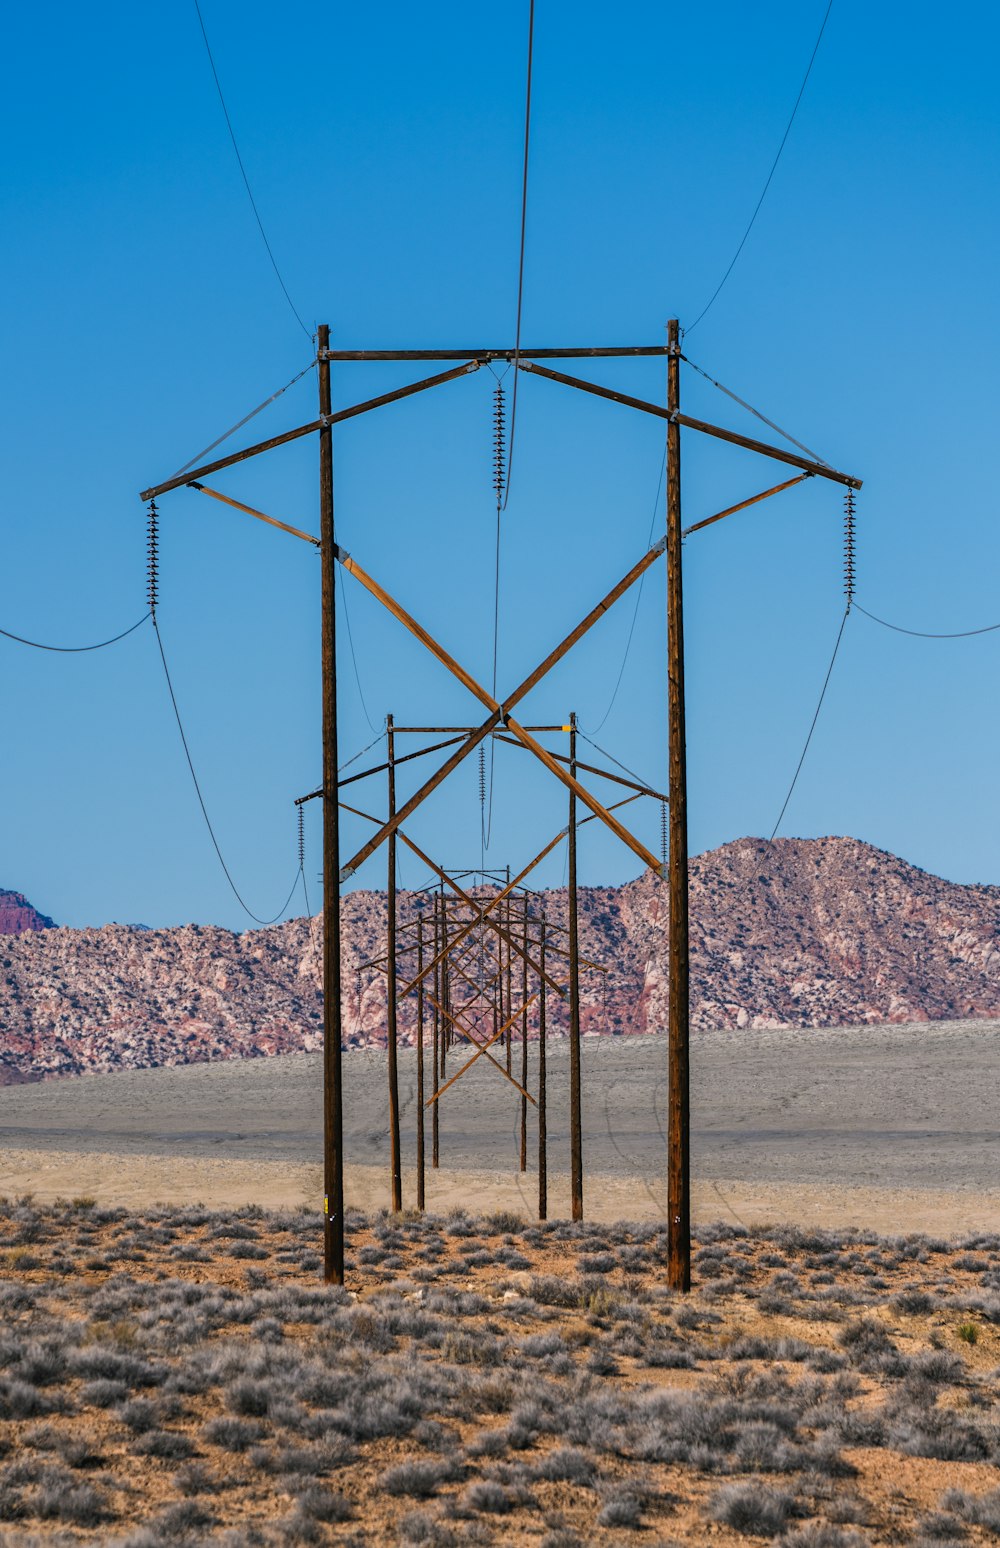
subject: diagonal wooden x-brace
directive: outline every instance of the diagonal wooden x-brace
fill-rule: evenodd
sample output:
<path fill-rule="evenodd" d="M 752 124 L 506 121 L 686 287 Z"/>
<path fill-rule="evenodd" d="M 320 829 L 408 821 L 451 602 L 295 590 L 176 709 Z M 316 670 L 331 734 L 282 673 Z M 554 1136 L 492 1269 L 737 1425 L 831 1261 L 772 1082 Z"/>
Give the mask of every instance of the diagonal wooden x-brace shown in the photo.
<path fill-rule="evenodd" d="M 507 1020 L 486 1042 L 481 1044 L 455 1017 L 439 1007 L 457 1029 L 476 1047 L 477 1051 L 424 1105 L 429 1107 L 439 1100 L 440 1096 L 464 1074 L 482 1055 L 486 1056 L 489 1060 L 519 1092 L 536 1106 L 535 1098 L 489 1054 L 488 1050 L 529 1007 L 537 996 L 532 994 L 527 1001 L 509 1016 Z"/>
<path fill-rule="evenodd" d="M 662 875 L 662 863 L 523 727 L 511 718 L 510 710 L 538 683 L 618 599 L 635 583 L 665 550 L 665 538 L 651 548 L 581 622 L 501 704 L 474 678 L 372 577 L 337 544 L 334 549 L 339 562 L 491 712 L 489 718 L 466 739 L 426 783 L 380 829 L 341 870 L 340 881 L 348 880 L 362 863 L 403 823 L 432 791 L 498 726 L 503 724 L 569 790 L 652 870 Z"/>

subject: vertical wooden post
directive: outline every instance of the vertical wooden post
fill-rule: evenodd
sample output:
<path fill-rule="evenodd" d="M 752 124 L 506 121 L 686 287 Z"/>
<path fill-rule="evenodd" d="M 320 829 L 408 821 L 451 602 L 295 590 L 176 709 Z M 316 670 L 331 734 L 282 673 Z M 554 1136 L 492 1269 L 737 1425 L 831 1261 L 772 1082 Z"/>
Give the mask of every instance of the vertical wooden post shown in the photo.
<path fill-rule="evenodd" d="M 441 965 L 441 980 L 442 990 L 441 1003 L 443 1012 L 440 1045 L 440 1075 L 443 1081 L 446 1075 L 446 1063 L 447 1051 L 450 1041 L 451 1023 L 450 1019 L 451 997 L 450 967 L 448 953 L 448 921 L 445 897 L 442 889 L 441 898 L 442 940 L 442 949 L 444 953 Z"/>
<path fill-rule="evenodd" d="M 668 1281 L 670 1288 L 687 1293 L 691 1283 L 689 1084 L 689 970 L 686 751 L 682 568 L 680 427 L 672 417 L 667 426 L 666 519 L 669 766 L 669 906 L 668 1171 Z M 680 411 L 680 352 L 678 322 L 672 318 L 668 324 L 667 408 L 671 417 Z"/>
<path fill-rule="evenodd" d="M 323 977 L 324 999 L 323 1041 L 324 1175 L 324 1280 L 329 1283 L 344 1284 L 343 1124 L 342 1083 L 342 1009 L 337 712 L 334 519 L 332 429 L 327 422 L 319 430 L 321 578 L 322 744 L 323 780 Z M 331 399 L 328 325 L 318 327 L 319 412 L 321 419 L 331 416 Z"/>
<path fill-rule="evenodd" d="M 546 983 L 545 976 L 546 916 L 543 910 L 541 917 L 539 955 L 539 1058 L 538 1081 L 538 1161 L 539 1183 L 539 1220 L 547 1219 L 547 1161 L 546 1060 Z"/>
<path fill-rule="evenodd" d="M 402 1193 L 397 1050 L 398 1027 L 396 949 L 397 945 L 397 898 L 396 883 L 397 839 L 394 829 L 387 840 L 388 883 L 387 888 L 387 1051 L 389 1102 L 391 1172 L 391 1207 L 394 1214 L 402 1211 Z M 386 717 L 388 777 L 388 817 L 393 818 L 396 807 L 393 715 Z"/>
<path fill-rule="evenodd" d="M 572 1220 L 583 1219 L 583 1171 L 582 1148 L 580 1008 L 579 989 L 576 795 L 571 789 L 569 797 L 568 856 L 568 878 L 570 1062 L 571 1200 Z M 577 775 L 576 754 L 576 712 L 570 714 L 570 773 L 575 779 Z"/>
<path fill-rule="evenodd" d="M 511 894 L 507 894 L 504 906 L 504 920 L 507 939 L 503 943 L 506 955 L 506 1009 L 505 1020 L 513 1014 L 512 967 L 512 951 L 510 943 L 514 925 L 512 914 L 512 905 Z M 504 1037 L 506 1056 L 506 1069 L 509 1076 L 512 1072 L 512 1026 L 508 1026 Z M 506 869 L 506 878 L 508 887 L 510 880 L 510 869 L 509 864 Z"/>
<path fill-rule="evenodd" d="M 421 914 L 417 924 L 417 961 L 418 971 L 416 1073 L 417 1091 L 416 1114 L 417 1146 L 417 1208 L 422 1212 L 425 1208 L 425 1137 L 424 1114 L 424 1024 L 425 1016 L 423 962 L 423 934 L 424 922 Z"/>
<path fill-rule="evenodd" d="M 522 942 L 524 955 L 522 961 L 522 998 L 521 1033 L 522 1039 L 520 1117 L 520 1172 L 527 1172 L 527 1098 L 526 1093 L 528 1085 L 528 1013 L 529 982 L 528 973 L 528 895 L 523 894 L 524 918 Z"/>
<path fill-rule="evenodd" d="M 434 1000 L 432 1066 L 432 1092 L 435 1099 L 432 1105 L 432 1168 L 437 1169 L 439 1165 L 439 1103 L 436 1099 L 439 1091 L 440 1056 L 439 1049 L 442 1019 L 441 1012 L 443 975 L 439 964 L 434 967 Z M 435 962 L 442 947 L 442 937 L 438 907 L 439 895 L 436 891 L 432 894 L 434 901 L 434 924 L 433 945 Z"/>

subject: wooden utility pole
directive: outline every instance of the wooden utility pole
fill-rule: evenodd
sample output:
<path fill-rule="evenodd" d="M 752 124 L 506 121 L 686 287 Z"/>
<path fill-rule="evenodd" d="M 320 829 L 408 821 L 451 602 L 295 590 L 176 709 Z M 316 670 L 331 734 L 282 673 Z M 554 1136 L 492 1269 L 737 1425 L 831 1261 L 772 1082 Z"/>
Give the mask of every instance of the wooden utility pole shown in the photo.
<path fill-rule="evenodd" d="M 686 749 L 683 616 L 680 430 L 676 417 L 680 411 L 680 351 L 678 321 L 672 318 L 668 323 L 666 513 L 669 801 L 669 864 L 668 1211 L 668 1282 L 671 1289 L 688 1292 L 691 1283 L 689 1082 L 689 965 Z"/>
<path fill-rule="evenodd" d="M 520 1123 L 520 1172 L 527 1172 L 527 1134 L 528 1042 L 528 998 L 529 984 L 528 967 L 529 961 L 528 948 L 529 944 L 528 923 L 528 898 L 526 893 L 523 900 L 524 906 L 522 976 L 522 1001 L 521 1030 L 522 1047 L 521 1068 Z"/>
<path fill-rule="evenodd" d="M 423 932 L 424 922 L 421 914 L 417 924 L 417 953 L 418 975 L 417 1004 L 417 1039 L 416 1062 L 417 1102 L 416 1121 L 417 1137 L 417 1208 L 422 1212 L 425 1208 L 425 1142 L 424 1119 L 424 1031 L 425 1011 L 423 965 Z"/>
<path fill-rule="evenodd" d="M 583 1216 L 583 1179 L 581 1089 L 581 1047 L 579 981 L 577 873 L 577 825 L 575 792 L 571 789 L 569 799 L 568 848 L 569 1000 L 571 1185 L 571 1212 L 573 1220 L 581 1220 Z M 576 716 L 574 711 L 570 716 L 570 774 L 576 779 L 576 749 L 577 739 Z"/>
<path fill-rule="evenodd" d="M 546 917 L 544 909 L 541 916 L 539 955 L 539 1058 L 538 1081 L 538 1160 L 539 1182 L 539 1220 L 547 1219 L 547 1122 L 546 1101 L 547 1097 L 546 1080 L 546 986 L 545 969 Z"/>
<path fill-rule="evenodd" d="M 387 892 L 387 1050 L 389 1099 L 392 1211 L 397 1214 L 402 1210 L 402 1191 L 397 1054 L 397 983 L 396 960 L 397 934 L 397 904 L 396 887 L 397 837 L 394 829 L 387 842 L 388 881 Z M 395 758 L 393 717 L 390 713 L 386 718 L 387 738 L 388 811 L 390 820 L 395 814 Z"/>
<path fill-rule="evenodd" d="M 438 1096 L 440 1081 L 440 1063 L 439 1044 L 441 1039 L 443 1018 L 440 1009 L 442 1002 L 443 970 L 438 958 L 444 946 L 443 933 L 439 920 L 439 894 L 436 890 L 432 895 L 434 902 L 433 960 L 434 990 L 432 1062 L 432 1169 L 439 1168 L 439 1107 Z M 443 893 L 440 900 L 443 904 Z"/>
<path fill-rule="evenodd" d="M 335 554 L 330 369 L 328 356 L 329 328 L 325 324 L 318 328 L 319 434 L 321 586 L 322 724 L 323 784 L 323 867 L 324 1111 L 324 1277 L 327 1282 L 344 1284 L 343 1118 L 342 1095 L 342 1017 L 340 888 L 335 583 Z"/>

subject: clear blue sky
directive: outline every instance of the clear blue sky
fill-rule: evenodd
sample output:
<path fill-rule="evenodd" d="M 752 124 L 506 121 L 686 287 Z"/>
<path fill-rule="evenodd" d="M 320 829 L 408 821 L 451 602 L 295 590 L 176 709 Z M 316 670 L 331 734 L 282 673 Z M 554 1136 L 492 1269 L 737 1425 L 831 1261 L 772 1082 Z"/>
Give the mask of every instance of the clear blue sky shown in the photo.
<path fill-rule="evenodd" d="M 7 17 L 3 121 L 4 455 L 0 627 L 69 644 L 124 629 L 144 608 L 144 512 L 137 491 L 170 473 L 308 361 L 310 349 L 278 289 L 238 175 L 192 6 L 18 9 Z M 858 599 L 874 612 L 919 629 L 962 629 L 1000 620 L 995 480 L 998 23 L 987 8 L 877 7 L 836 0 L 806 94 L 760 218 L 721 298 L 685 343 L 689 355 L 835 464 L 860 474 Z M 515 305 L 526 6 L 276 6 L 203 0 L 206 25 L 256 198 L 296 307 L 346 347 L 511 342 Z M 823 4 L 624 7 L 539 0 L 524 322 L 527 344 L 659 342 L 671 313 L 690 323 L 715 288 L 759 195 L 814 43 Z M 41 655 L 0 639 L 3 725 L 1 880 L 65 923 L 213 921 L 244 928 L 200 821 L 148 626 L 112 650 L 78 658 Z M 238 884 L 258 914 L 278 908 L 295 871 L 293 798 L 319 780 L 318 561 L 309 549 L 183 490 L 162 500 L 161 626 L 209 805 Z M 771 830 L 798 756 L 841 615 L 841 490 L 815 480 L 686 544 L 692 850 Z M 890 634 L 852 615 L 823 716 L 782 833 L 852 833 L 955 880 L 1000 881 L 996 796 L 999 637 L 932 643 Z M 489 374 L 485 373 L 344 427 L 335 438 L 338 536 L 477 673 L 489 675 L 493 524 Z M 537 380 L 522 380 L 514 484 L 504 524 L 500 680 L 514 683 L 645 547 L 662 455 L 662 425 Z M 371 718 L 467 718 L 470 701 L 355 588 L 348 595 L 362 683 Z M 662 570 L 646 584 L 623 688 L 598 740 L 654 781 L 665 779 Z M 632 609 L 626 601 L 528 704 L 524 718 L 600 720 L 617 676 Z M 562 795 L 513 751 L 499 761 L 492 861 L 518 863 L 565 822 Z M 227 492 L 312 529 L 316 521 L 316 442 L 310 439 L 218 479 Z M 778 479 L 775 465 L 687 436 L 684 511 L 689 522 Z M 478 862 L 479 818 L 473 761 L 412 830 L 449 865 Z M 637 866 L 592 824 L 580 846 L 585 879 L 623 881 Z M 406 381 L 407 369 L 358 366 L 335 371 L 338 405 Z M 246 433 L 273 434 L 315 413 L 311 373 Z M 341 683 L 342 757 L 370 739 L 345 647 Z M 594 377 L 640 395 L 663 397 L 661 364 L 595 366 Z M 686 372 L 685 407 L 754 433 L 738 409 Z M 319 870 L 319 811 L 309 809 L 309 877 Z M 641 831 L 656 848 L 659 813 L 648 812 Z M 381 857 L 357 881 L 383 885 Z M 562 881 L 561 853 L 539 879 Z"/>

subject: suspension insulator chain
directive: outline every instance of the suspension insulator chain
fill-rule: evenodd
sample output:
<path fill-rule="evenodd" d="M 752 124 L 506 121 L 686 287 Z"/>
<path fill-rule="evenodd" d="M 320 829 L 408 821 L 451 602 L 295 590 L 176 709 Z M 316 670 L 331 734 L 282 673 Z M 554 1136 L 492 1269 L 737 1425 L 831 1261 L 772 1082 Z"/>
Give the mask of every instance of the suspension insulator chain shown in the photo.
<path fill-rule="evenodd" d="M 147 535 L 147 599 L 150 612 L 155 614 L 158 601 L 158 511 L 154 500 L 149 503 Z"/>
<path fill-rule="evenodd" d="M 299 869 L 304 872 L 305 845 L 304 826 L 304 816 L 301 804 L 297 809 L 297 815 L 298 827 L 297 836 Z"/>
<path fill-rule="evenodd" d="M 486 798 L 486 775 L 485 752 L 484 744 L 480 743 L 478 750 L 478 770 L 479 798 L 481 807 L 485 808 Z"/>
<path fill-rule="evenodd" d="M 493 418 L 494 428 L 494 458 L 493 481 L 498 510 L 501 506 L 506 483 L 506 469 L 507 447 L 505 390 L 501 382 L 497 382 L 494 391 Z"/>
<path fill-rule="evenodd" d="M 669 822 L 668 805 L 666 801 L 662 801 L 660 805 L 661 851 L 661 860 L 664 867 L 667 865 L 669 844 Z"/>
<path fill-rule="evenodd" d="M 844 593 L 849 611 L 854 598 L 856 579 L 856 531 L 855 490 L 847 488 L 844 499 Z"/>

